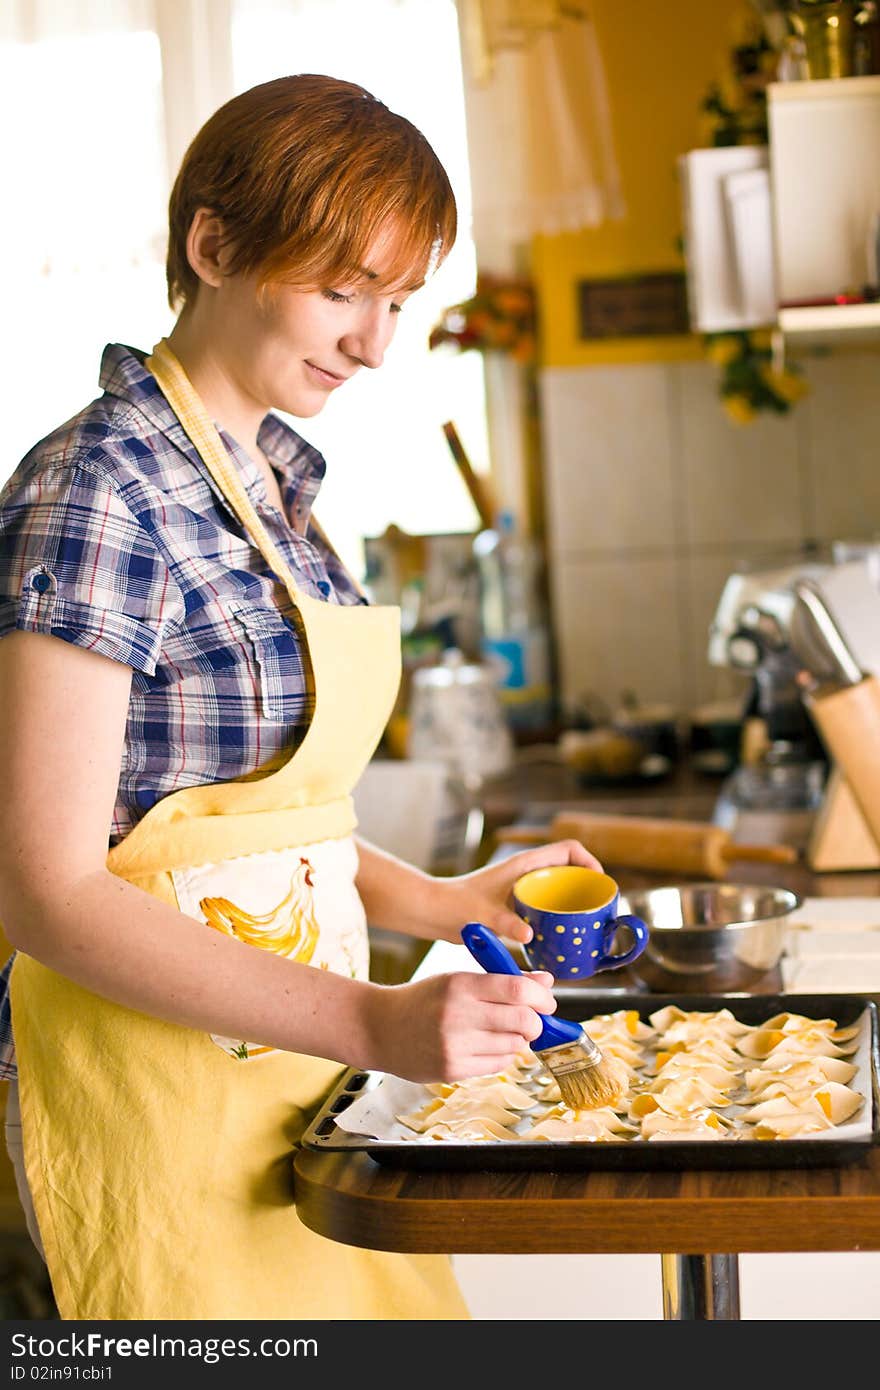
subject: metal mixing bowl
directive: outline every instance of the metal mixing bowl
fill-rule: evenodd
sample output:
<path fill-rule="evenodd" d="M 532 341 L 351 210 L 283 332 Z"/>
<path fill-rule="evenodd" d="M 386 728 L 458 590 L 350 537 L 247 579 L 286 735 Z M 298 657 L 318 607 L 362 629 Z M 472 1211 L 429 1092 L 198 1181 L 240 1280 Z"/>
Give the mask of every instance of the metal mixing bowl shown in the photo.
<path fill-rule="evenodd" d="M 684 990 L 695 992 L 737 991 L 748 989 L 778 964 L 783 950 L 786 919 L 803 901 L 795 892 L 782 888 L 714 882 L 696 883 L 630 891 L 621 895 L 620 910 L 641 917 L 649 927 L 649 942 L 642 955 L 627 968 L 640 983 L 657 992 Z"/>

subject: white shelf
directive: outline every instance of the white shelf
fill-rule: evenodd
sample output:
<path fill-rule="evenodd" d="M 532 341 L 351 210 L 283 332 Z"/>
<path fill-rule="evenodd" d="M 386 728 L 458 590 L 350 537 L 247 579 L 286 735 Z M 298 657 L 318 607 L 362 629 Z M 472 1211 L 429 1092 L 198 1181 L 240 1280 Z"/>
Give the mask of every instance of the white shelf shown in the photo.
<path fill-rule="evenodd" d="M 797 338 L 801 341 L 825 342 L 830 341 L 845 342 L 880 341 L 880 301 L 861 304 L 829 305 L 780 309 L 778 315 L 778 326 L 785 335 Z"/>

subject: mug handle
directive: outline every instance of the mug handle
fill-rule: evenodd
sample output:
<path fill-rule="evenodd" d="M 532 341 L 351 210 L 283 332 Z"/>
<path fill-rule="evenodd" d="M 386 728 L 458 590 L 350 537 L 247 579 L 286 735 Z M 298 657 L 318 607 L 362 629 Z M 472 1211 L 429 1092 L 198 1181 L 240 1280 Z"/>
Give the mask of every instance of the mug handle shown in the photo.
<path fill-rule="evenodd" d="M 635 939 L 632 947 L 628 951 L 618 954 L 603 956 L 603 964 L 615 968 L 628 964 L 637 958 L 644 950 L 648 943 L 648 929 L 644 921 L 633 915 L 623 914 L 612 920 L 608 925 L 615 930 L 620 926 L 627 927 L 632 933 Z"/>

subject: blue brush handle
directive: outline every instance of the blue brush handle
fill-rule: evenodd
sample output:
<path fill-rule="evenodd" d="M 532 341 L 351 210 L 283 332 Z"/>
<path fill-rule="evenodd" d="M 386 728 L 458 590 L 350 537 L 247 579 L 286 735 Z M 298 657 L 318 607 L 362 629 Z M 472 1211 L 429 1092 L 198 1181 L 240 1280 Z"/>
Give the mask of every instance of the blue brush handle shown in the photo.
<path fill-rule="evenodd" d="M 514 975 L 523 974 L 510 953 L 495 933 L 481 923 L 472 922 L 465 925 L 461 932 L 462 940 L 473 957 L 487 972 Z M 579 1024 L 538 1013 L 544 1026 L 542 1033 L 530 1043 L 531 1049 L 536 1052 L 581 1040 L 584 1032 Z"/>

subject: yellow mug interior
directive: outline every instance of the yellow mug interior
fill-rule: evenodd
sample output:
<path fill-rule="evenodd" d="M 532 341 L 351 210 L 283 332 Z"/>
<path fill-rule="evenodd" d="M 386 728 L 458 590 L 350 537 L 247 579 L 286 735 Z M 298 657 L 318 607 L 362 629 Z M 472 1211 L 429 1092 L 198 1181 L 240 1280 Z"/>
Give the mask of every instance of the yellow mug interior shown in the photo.
<path fill-rule="evenodd" d="M 618 890 L 616 882 L 606 874 L 580 866 L 569 865 L 550 867 L 534 870 L 524 875 L 514 883 L 513 892 L 516 899 L 527 907 L 557 913 L 572 913 L 597 910 L 611 902 Z"/>

